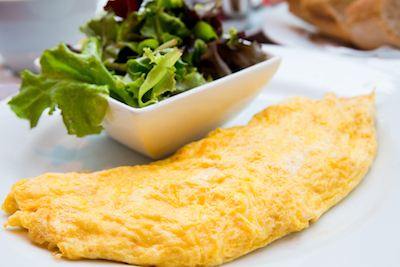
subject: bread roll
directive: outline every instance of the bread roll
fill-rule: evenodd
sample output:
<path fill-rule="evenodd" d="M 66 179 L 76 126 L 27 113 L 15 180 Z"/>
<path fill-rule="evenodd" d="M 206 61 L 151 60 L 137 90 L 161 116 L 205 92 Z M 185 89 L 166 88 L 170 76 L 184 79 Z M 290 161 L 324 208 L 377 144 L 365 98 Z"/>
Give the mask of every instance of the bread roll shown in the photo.
<path fill-rule="evenodd" d="M 352 38 L 352 42 L 359 47 L 365 49 L 374 49 L 383 45 L 391 45 L 400 48 L 400 0 L 355 0 L 346 10 L 346 25 Z"/>
<path fill-rule="evenodd" d="M 344 13 L 345 8 L 355 0 L 287 0 L 291 12 L 308 22 L 314 25 L 319 29 L 321 33 L 330 36 L 346 41 L 351 41 L 351 37 L 349 32 L 344 25 L 345 20 Z"/>
<path fill-rule="evenodd" d="M 362 49 L 374 49 L 384 45 L 390 45 L 400 48 L 400 0 L 287 0 L 291 12 L 303 19 L 315 25 L 323 34 L 344 40 L 352 43 Z"/>

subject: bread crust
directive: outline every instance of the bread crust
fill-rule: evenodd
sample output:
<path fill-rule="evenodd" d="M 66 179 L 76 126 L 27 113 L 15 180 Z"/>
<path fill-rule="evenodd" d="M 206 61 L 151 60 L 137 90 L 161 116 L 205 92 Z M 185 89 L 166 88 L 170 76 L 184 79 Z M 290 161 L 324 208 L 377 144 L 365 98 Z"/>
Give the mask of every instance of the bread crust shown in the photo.
<path fill-rule="evenodd" d="M 344 26 L 342 20 L 341 16 L 335 9 L 331 4 L 331 0 L 287 0 L 289 4 L 290 11 L 301 18 L 314 25 L 319 29 L 321 33 L 326 35 L 335 37 L 345 41 L 351 41 L 351 37 L 349 33 Z"/>
<path fill-rule="evenodd" d="M 390 27 L 389 22 L 385 20 L 384 11 L 385 5 L 391 5 L 390 1 L 397 1 L 399 3 L 394 6 L 400 6 L 400 1 L 400 0 L 287 0 L 289 4 L 289 9 L 292 13 L 313 24 L 319 29 L 321 33 L 333 37 L 350 42 L 362 49 L 374 49 L 384 45 L 390 45 L 400 48 L 400 36 L 393 31 Z M 400 9 L 397 16 L 400 21 Z"/>
<path fill-rule="evenodd" d="M 352 42 L 362 49 L 374 49 L 384 45 L 391 45 L 400 48 L 400 37 L 394 31 L 390 29 L 388 22 L 384 20 L 383 9 L 385 4 L 388 4 L 389 0 L 357 0 L 346 9 L 346 27 L 348 28 L 352 38 Z M 400 20 L 400 13 L 398 18 Z"/>

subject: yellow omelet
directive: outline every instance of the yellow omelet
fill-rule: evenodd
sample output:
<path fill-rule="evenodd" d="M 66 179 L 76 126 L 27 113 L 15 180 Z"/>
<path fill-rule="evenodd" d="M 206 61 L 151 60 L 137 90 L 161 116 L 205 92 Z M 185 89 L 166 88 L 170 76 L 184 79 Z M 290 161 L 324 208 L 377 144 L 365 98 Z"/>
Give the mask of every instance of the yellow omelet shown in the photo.
<path fill-rule="evenodd" d="M 321 101 L 313 101 L 305 97 L 294 97 L 268 108 L 256 115 L 246 126 L 215 130 L 202 140 L 188 144 L 171 157 L 148 165 L 116 168 L 92 173 L 48 173 L 33 179 L 25 179 L 16 183 L 12 188 L 2 207 L 4 211 L 12 214 L 4 226 L 17 226 L 28 229 L 30 240 L 56 250 L 57 256 L 72 259 L 88 258 L 113 260 L 137 265 L 156 266 L 215 266 L 232 260 L 267 244 L 288 234 L 308 227 L 310 221 L 315 221 L 326 211 L 345 197 L 361 180 L 371 166 L 377 149 L 377 144 L 374 123 L 374 95 L 340 99 L 329 93 Z"/>

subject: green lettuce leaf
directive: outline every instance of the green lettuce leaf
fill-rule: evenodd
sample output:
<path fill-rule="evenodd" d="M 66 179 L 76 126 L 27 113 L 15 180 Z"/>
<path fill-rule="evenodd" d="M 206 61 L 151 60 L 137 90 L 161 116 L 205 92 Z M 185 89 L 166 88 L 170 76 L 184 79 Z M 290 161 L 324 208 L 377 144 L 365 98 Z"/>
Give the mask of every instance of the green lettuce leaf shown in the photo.
<path fill-rule="evenodd" d="M 158 5 L 161 6 L 162 6 L 168 9 L 181 8 L 184 6 L 184 1 L 182 0 L 158 0 Z"/>
<path fill-rule="evenodd" d="M 202 39 L 203 41 L 208 42 L 215 40 L 216 40 L 219 38 L 213 27 L 208 23 L 204 21 L 198 21 L 192 30 L 193 34 L 198 38 Z"/>
<path fill-rule="evenodd" d="M 176 70 L 176 77 L 178 82 L 180 82 L 187 73 L 189 71 L 187 70 L 188 64 L 183 61 L 182 59 L 178 59 L 174 66 Z"/>
<path fill-rule="evenodd" d="M 80 137 L 89 134 L 99 134 L 103 128 L 99 124 L 101 123 L 108 107 L 107 99 L 108 93 L 108 87 L 104 85 L 94 85 L 71 80 L 52 79 L 32 74 L 28 70 L 21 73 L 23 80 L 20 93 L 12 98 L 8 104 L 18 117 L 30 120 L 31 128 L 36 126 L 41 115 L 45 109 L 49 108 L 50 116 L 57 106 L 62 112 L 63 121 L 67 128 L 69 134 L 74 134 Z"/>
<path fill-rule="evenodd" d="M 150 48 L 154 50 L 155 49 L 159 46 L 159 42 L 155 39 L 146 39 L 139 43 L 138 50 L 138 54 L 142 55 L 144 51 L 144 48 Z"/>
<path fill-rule="evenodd" d="M 176 85 L 176 91 L 172 94 L 177 94 L 188 90 L 199 86 L 207 83 L 208 81 L 205 79 L 203 75 L 196 71 L 187 74 L 183 76 L 183 77 Z"/>
<path fill-rule="evenodd" d="M 178 93 L 188 90 L 200 85 L 207 83 L 202 74 L 198 73 L 196 68 L 191 67 L 181 59 L 182 53 L 177 47 L 160 50 L 162 51 L 152 51 L 148 48 L 144 48 L 144 55 L 140 58 L 128 60 L 128 65 L 127 76 L 118 79 L 130 88 L 126 90 L 131 92 L 135 102 L 138 107 L 142 107 L 153 104 Z"/>
<path fill-rule="evenodd" d="M 190 35 L 190 31 L 186 28 L 185 24 L 181 20 L 181 19 L 160 9 L 156 9 L 154 12 L 146 17 L 143 27 L 139 30 L 141 34 L 146 37 L 155 39 L 162 43 L 175 38 L 179 41 Z"/>
<path fill-rule="evenodd" d="M 107 85 L 96 85 L 70 80 L 63 80 L 47 78 L 32 74 L 28 70 L 21 73 L 23 80 L 20 92 L 17 96 L 14 96 L 8 104 L 18 117 L 29 120 L 31 128 L 36 126 L 41 115 L 45 109 L 49 108 L 50 116 L 56 107 L 61 108 L 63 120 L 69 134 L 74 134 L 80 137 L 90 134 L 99 134 L 103 128 L 100 125 L 105 115 L 108 106 L 107 99 L 109 91 Z"/>
<path fill-rule="evenodd" d="M 230 28 L 228 33 L 230 37 L 226 44 L 229 45 L 240 45 L 240 43 L 238 33 L 236 29 L 232 27 Z"/>
<path fill-rule="evenodd" d="M 50 50 L 45 51 L 41 59 L 42 71 L 41 75 L 35 75 L 25 70 L 21 75 L 23 80 L 19 94 L 13 97 L 8 104 L 18 117 L 30 120 L 31 127 L 35 127 L 43 111 L 49 107 L 49 115 L 57 108 L 61 109 L 61 113 L 69 134 L 74 134 L 80 137 L 90 134 L 97 134 L 101 132 L 102 128 L 100 124 L 104 117 L 108 106 L 107 98 L 112 87 L 115 92 L 120 91 L 115 81 L 101 62 L 99 55 L 99 42 L 94 38 L 90 38 L 83 48 L 81 53 L 74 53 L 63 43 Z"/>
<path fill-rule="evenodd" d="M 147 74 L 152 68 L 153 67 L 150 63 L 150 59 L 146 56 L 142 56 L 142 57 L 134 59 L 129 60 L 127 63 L 128 67 L 127 72 L 133 80 L 140 76 L 143 73 Z"/>
<path fill-rule="evenodd" d="M 138 94 L 139 98 L 138 99 L 139 106 L 141 107 L 156 103 L 162 99 L 162 95 L 166 92 L 173 92 L 175 89 L 175 73 L 176 69 L 174 66 L 183 53 L 175 47 L 170 51 L 164 55 L 159 54 L 158 52 L 155 56 L 149 48 L 145 48 L 145 55 L 150 59 L 150 63 L 154 64 L 152 69 L 148 73 L 145 80 L 139 89 Z"/>
<path fill-rule="evenodd" d="M 123 21 L 118 31 L 117 36 L 117 41 L 141 41 L 145 39 L 145 37 L 140 34 L 140 29 L 143 25 L 144 21 L 145 16 L 146 18 L 147 12 L 145 11 L 141 12 L 132 12 L 128 17 L 128 18 Z"/>
<path fill-rule="evenodd" d="M 100 48 L 99 52 L 100 56 L 103 60 L 112 60 L 117 57 L 120 50 L 116 45 L 117 38 L 120 25 L 115 21 L 115 16 L 114 12 L 105 13 L 103 12 L 92 18 L 87 20 L 85 24 L 80 27 L 81 32 L 85 34 L 89 37 L 94 37 L 99 40 L 100 44 Z"/>

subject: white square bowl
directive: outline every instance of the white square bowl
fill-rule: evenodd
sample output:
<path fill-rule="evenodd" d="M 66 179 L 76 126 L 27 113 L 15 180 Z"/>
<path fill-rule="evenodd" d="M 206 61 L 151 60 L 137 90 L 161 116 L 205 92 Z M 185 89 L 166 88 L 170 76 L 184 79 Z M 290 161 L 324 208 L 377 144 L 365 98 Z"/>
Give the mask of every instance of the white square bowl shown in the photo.
<path fill-rule="evenodd" d="M 109 108 L 102 124 L 107 134 L 117 141 L 144 155 L 154 159 L 158 159 L 167 156 L 186 144 L 204 137 L 207 133 L 231 119 L 247 106 L 262 90 L 271 79 L 280 65 L 281 57 L 277 55 L 271 55 L 266 51 L 269 58 L 262 62 L 227 76 L 174 96 L 155 104 L 142 108 L 134 108 L 109 97 Z"/>

